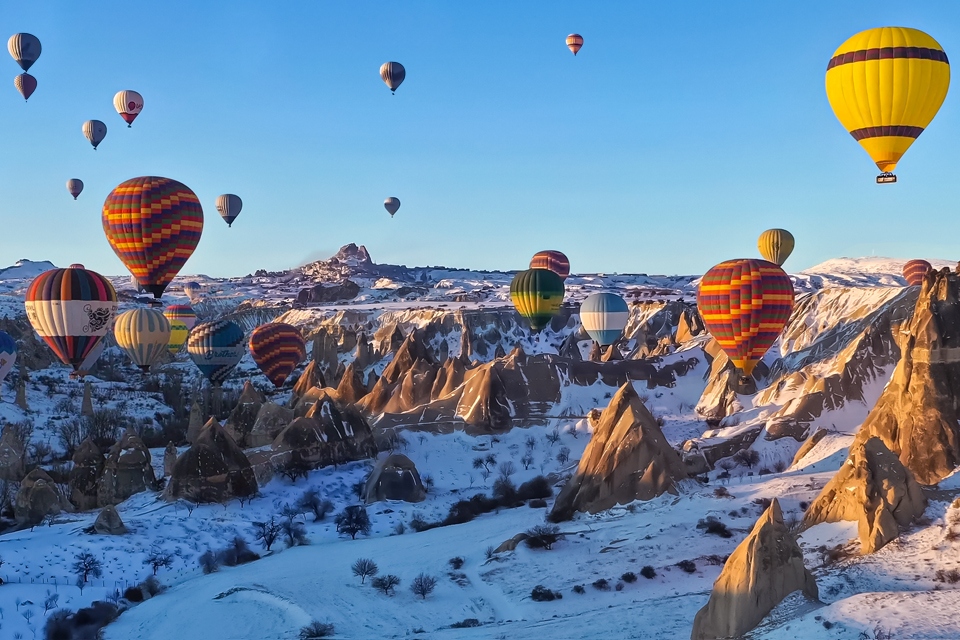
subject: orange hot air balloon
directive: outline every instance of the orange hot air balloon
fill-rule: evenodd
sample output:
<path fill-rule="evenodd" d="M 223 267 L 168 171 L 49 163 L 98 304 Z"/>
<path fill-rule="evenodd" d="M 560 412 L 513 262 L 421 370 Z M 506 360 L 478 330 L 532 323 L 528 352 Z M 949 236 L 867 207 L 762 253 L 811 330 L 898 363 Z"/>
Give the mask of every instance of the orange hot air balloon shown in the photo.
<path fill-rule="evenodd" d="M 574 33 L 567 36 L 566 41 L 566 45 L 575 56 L 581 48 L 583 44 L 583 38 L 578 34 Z"/>

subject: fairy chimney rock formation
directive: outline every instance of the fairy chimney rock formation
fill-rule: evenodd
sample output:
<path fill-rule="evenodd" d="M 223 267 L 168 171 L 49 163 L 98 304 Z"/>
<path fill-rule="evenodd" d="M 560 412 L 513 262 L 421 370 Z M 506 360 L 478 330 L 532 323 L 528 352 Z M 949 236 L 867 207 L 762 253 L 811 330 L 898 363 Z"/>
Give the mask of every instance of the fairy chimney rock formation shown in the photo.
<path fill-rule="evenodd" d="M 80 414 L 85 417 L 94 417 L 94 410 L 92 400 L 92 384 L 88 381 L 84 381 L 84 389 Z"/>
<path fill-rule="evenodd" d="M 352 404 L 356 403 L 359 399 L 366 395 L 367 391 L 354 366 L 354 363 L 350 363 L 346 368 L 339 384 L 336 390 L 337 396 L 343 403 Z"/>
<path fill-rule="evenodd" d="M 155 482 L 155 477 L 151 461 L 151 454 L 143 442 L 133 429 L 128 427 L 122 435 L 120 441 L 113 445 L 107 457 L 98 485 L 98 505 L 103 506 L 120 503 L 137 493 L 152 487 Z"/>
<path fill-rule="evenodd" d="M 238 497 L 248 497 L 257 493 L 258 486 L 255 474 L 247 457 L 228 433 L 215 419 L 211 418 L 201 431 L 195 443 L 179 457 L 174 465 L 164 496 L 168 500 L 185 499 L 195 502 L 225 502 Z"/>
<path fill-rule="evenodd" d="M 951 473 L 960 463 L 960 408 L 956 400 L 960 395 L 960 276 L 944 270 L 929 272 L 923 282 L 912 319 L 900 335 L 901 357 L 890 380 L 876 404 L 858 431 L 855 443 L 861 443 L 878 436 L 913 474 L 918 482 L 925 485 L 935 484 Z"/>
<path fill-rule="evenodd" d="M 199 400 L 199 398 L 195 397 L 190 410 L 188 426 L 186 436 L 186 440 L 191 443 L 195 441 L 203 427 L 205 422 L 205 412 Z"/>
<path fill-rule="evenodd" d="M 326 382 L 316 360 L 312 360 L 304 369 L 293 388 L 288 407 L 292 408 L 296 406 L 300 399 L 311 389 L 315 387 L 321 388 L 326 386 Z"/>
<path fill-rule="evenodd" d="M 39 467 L 29 473 L 22 481 L 16 496 L 14 506 L 14 513 L 18 525 L 31 527 L 41 523 L 47 515 L 57 515 L 61 513 L 63 502 L 60 492 L 52 478 Z"/>
<path fill-rule="evenodd" d="M 670 446 L 654 418 L 638 396 L 631 382 L 622 386 L 602 412 L 599 422 L 579 464 L 577 472 L 563 488 L 550 515 L 552 522 L 570 519 L 575 511 L 595 513 L 636 500 L 649 500 L 666 492 L 677 493 L 676 483 L 687 476 L 679 454 Z"/>
<path fill-rule="evenodd" d="M 293 410 L 269 401 L 262 405 L 250 434 L 248 445 L 252 447 L 260 447 L 271 444 L 276 437 L 295 417 Z"/>
<path fill-rule="evenodd" d="M 921 517 L 927 505 L 927 501 L 913 475 L 885 445 L 879 438 L 871 438 L 865 442 L 858 442 L 853 446 L 845 463 L 808 509 L 804 517 L 804 526 L 812 526 L 823 522 L 857 521 L 862 554 L 873 553 L 898 536 L 901 528 L 905 528 Z"/>
<path fill-rule="evenodd" d="M 108 505 L 102 509 L 95 521 L 93 528 L 94 532 L 103 535 L 121 535 L 129 533 L 119 514 L 113 505 Z"/>
<path fill-rule="evenodd" d="M 371 503 L 386 500 L 399 500 L 413 503 L 423 501 L 426 496 L 426 492 L 415 464 L 407 456 L 400 454 L 393 454 L 382 460 L 377 464 L 366 483 L 363 496 L 366 503 Z"/>
<path fill-rule="evenodd" d="M 248 441 L 250 433 L 254 426 L 259 412 L 265 401 L 263 394 L 254 387 L 249 380 L 245 382 L 237 403 L 225 422 L 224 427 L 231 436 L 241 447 L 250 446 Z"/>
<path fill-rule="evenodd" d="M 804 567 L 802 550 L 785 525 L 778 500 L 774 499 L 747 537 L 728 558 L 714 586 L 708 602 L 695 616 L 691 640 L 708 640 L 739 637 L 755 628 L 771 610 L 790 594 L 799 591 L 812 600 L 818 599 L 818 588 L 813 575 Z"/>
<path fill-rule="evenodd" d="M 73 465 L 69 477 L 70 501 L 78 510 L 83 511 L 95 509 L 98 505 L 98 483 L 104 467 L 104 456 L 93 440 L 88 436 L 77 448 L 72 458 Z"/>
<path fill-rule="evenodd" d="M 178 454 L 177 447 L 173 442 L 169 442 L 164 451 L 164 457 L 163 461 L 164 467 L 164 476 L 169 477 L 172 473 L 173 467 L 176 461 Z"/>

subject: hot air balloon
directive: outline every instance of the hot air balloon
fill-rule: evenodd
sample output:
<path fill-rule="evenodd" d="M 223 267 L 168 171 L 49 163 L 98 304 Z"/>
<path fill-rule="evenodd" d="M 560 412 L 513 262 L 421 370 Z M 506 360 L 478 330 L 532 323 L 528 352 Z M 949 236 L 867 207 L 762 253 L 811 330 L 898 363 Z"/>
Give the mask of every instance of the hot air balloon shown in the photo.
<path fill-rule="evenodd" d="M 202 287 L 199 283 L 190 281 L 183 286 L 184 293 L 188 297 L 190 301 L 196 303 L 200 298 L 200 294 L 202 291 Z"/>
<path fill-rule="evenodd" d="M 175 356 L 181 349 L 188 338 L 190 330 L 183 321 L 174 319 L 170 321 L 170 337 L 167 346 L 168 351 Z"/>
<path fill-rule="evenodd" d="M 155 309 L 143 308 L 123 312 L 117 316 L 114 328 L 114 334 L 118 344 L 141 370 L 145 372 L 149 370 L 151 365 L 160 357 L 167 348 L 170 339 L 171 329 L 170 324 L 164 314 Z"/>
<path fill-rule="evenodd" d="M 74 269 L 85 269 L 84 265 L 80 263 L 73 263 L 67 268 Z"/>
<path fill-rule="evenodd" d="M 17 348 L 16 341 L 6 332 L 0 331 L 0 382 L 2 382 L 12 369 L 15 363 L 17 355 Z"/>
<path fill-rule="evenodd" d="M 949 86 L 950 72 L 947 56 L 938 42 L 922 31 L 907 28 L 885 27 L 866 30 L 850 38 L 836 50 L 827 67 L 826 82 L 827 97 L 836 116 L 847 131 L 860 143 L 882 172 L 876 183 L 897 182 L 892 173 L 901 157 L 934 118 L 944 100 Z"/>
<path fill-rule="evenodd" d="M 79 179 L 73 178 L 75 179 L 70 179 L 66 182 L 66 186 L 68 191 L 74 198 L 76 200 L 83 190 L 84 186 L 83 182 Z"/>
<path fill-rule="evenodd" d="M 583 45 L 583 38 L 578 34 L 574 33 L 567 36 L 566 41 L 566 45 L 575 56 Z"/>
<path fill-rule="evenodd" d="M 570 266 L 568 258 L 563 253 L 553 250 L 537 252 L 530 261 L 530 269 L 547 269 L 555 273 L 565 280 L 569 276 L 570 270 Z"/>
<path fill-rule="evenodd" d="M 192 254 L 200 239 L 203 226 L 203 214 L 199 199 L 188 187 L 176 181 L 160 177 L 147 176 L 127 180 L 113 190 L 103 205 L 102 222 L 107 239 L 116 254 L 144 289 L 158 299 Z"/>
<path fill-rule="evenodd" d="M 78 369 L 85 359 L 110 330 L 118 306 L 116 293 L 110 281 L 97 273 L 86 269 L 69 268 L 50 270 L 37 277 L 28 287 L 25 297 L 25 304 L 27 315 L 34 329 L 64 363 Z"/>
<path fill-rule="evenodd" d="M 281 387 L 286 379 L 295 368 L 306 356 L 306 346 L 300 331 L 295 327 L 288 324 L 274 322 L 257 327 L 250 335 L 250 350 L 256 364 L 264 374 L 277 388 Z"/>
<path fill-rule="evenodd" d="M 395 92 L 405 78 L 405 69 L 399 62 L 385 62 L 380 69 L 380 74 L 383 80 L 392 92 Z"/>
<path fill-rule="evenodd" d="M 238 196 L 231 194 L 219 195 L 216 201 L 216 208 L 220 215 L 227 222 L 228 227 L 232 227 L 232 223 L 240 213 L 242 208 L 242 201 Z"/>
<path fill-rule="evenodd" d="M 24 33 L 16 33 L 8 41 L 8 51 L 25 73 L 37 60 L 41 53 L 41 44 L 38 38 L 30 34 Z"/>
<path fill-rule="evenodd" d="M 595 293 L 588 296 L 581 305 L 580 314 L 580 319 L 583 326 L 592 339 L 602 346 L 613 344 L 621 335 L 627 324 L 630 314 L 628 305 L 620 296 L 609 293 Z"/>
<path fill-rule="evenodd" d="M 928 261 L 920 259 L 909 260 L 904 266 L 902 273 L 909 286 L 918 286 L 922 284 L 926 275 L 933 267 Z"/>
<path fill-rule="evenodd" d="M 390 214 L 392 218 L 400 207 L 400 200 L 395 197 L 388 197 L 384 202 L 384 207 Z"/>
<path fill-rule="evenodd" d="M 769 229 L 761 234 L 758 240 L 758 247 L 761 254 L 766 260 L 781 266 L 791 254 L 794 248 L 795 244 L 794 238 L 789 231 L 782 229 Z"/>
<path fill-rule="evenodd" d="M 213 385 L 218 386 L 227 378 L 244 354 L 244 332 L 238 325 L 230 321 L 220 320 L 198 324 L 191 330 L 187 342 L 188 353 L 201 372 Z"/>
<path fill-rule="evenodd" d="M 83 123 L 82 128 L 83 135 L 85 136 L 92 145 L 95 151 L 105 137 L 107 130 L 106 125 L 102 122 L 98 120 L 89 120 Z"/>
<path fill-rule="evenodd" d="M 563 280 L 555 272 L 545 269 L 536 268 L 519 272 L 513 279 L 510 289 L 511 300 L 519 313 L 528 321 L 532 330 L 536 332 L 542 330 L 559 311 L 563 300 L 564 292 Z"/>
<path fill-rule="evenodd" d="M 751 259 L 734 259 L 715 265 L 702 278 L 697 295 L 697 305 L 705 325 L 744 377 L 749 377 L 757 363 L 777 339 L 790 316 L 794 301 L 794 290 L 790 279 L 780 267 L 768 261 Z"/>
<path fill-rule="evenodd" d="M 164 314 L 170 322 L 181 321 L 185 323 L 188 329 L 192 329 L 197 324 L 197 317 L 192 307 L 188 305 L 171 305 L 165 308 Z"/>
<path fill-rule="evenodd" d="M 16 76 L 14 80 L 15 86 L 24 98 L 26 102 L 37 88 L 37 80 L 29 74 L 25 73 Z"/>
<path fill-rule="evenodd" d="M 142 110 L 144 104 L 142 96 L 138 92 L 130 90 L 122 90 L 115 95 L 113 100 L 114 106 L 118 113 L 128 124 L 128 128 L 132 127 L 132 123 Z"/>

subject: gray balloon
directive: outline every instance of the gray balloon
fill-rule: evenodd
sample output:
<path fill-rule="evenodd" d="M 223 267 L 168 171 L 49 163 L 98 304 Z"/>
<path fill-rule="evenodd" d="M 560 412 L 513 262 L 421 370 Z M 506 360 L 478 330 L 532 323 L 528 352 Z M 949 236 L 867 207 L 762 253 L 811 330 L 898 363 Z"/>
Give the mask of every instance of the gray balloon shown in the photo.
<path fill-rule="evenodd" d="M 105 124 L 98 120 L 89 120 L 82 124 L 82 130 L 83 134 L 93 146 L 94 150 L 96 150 L 100 142 L 104 139 L 107 132 L 107 128 Z"/>
<path fill-rule="evenodd" d="M 393 93 L 398 88 L 405 78 L 405 69 L 399 62 L 385 62 L 380 69 L 380 76 Z"/>
<path fill-rule="evenodd" d="M 384 207 L 390 214 L 392 218 L 400 207 L 400 200 L 395 197 L 388 197 L 384 202 Z"/>

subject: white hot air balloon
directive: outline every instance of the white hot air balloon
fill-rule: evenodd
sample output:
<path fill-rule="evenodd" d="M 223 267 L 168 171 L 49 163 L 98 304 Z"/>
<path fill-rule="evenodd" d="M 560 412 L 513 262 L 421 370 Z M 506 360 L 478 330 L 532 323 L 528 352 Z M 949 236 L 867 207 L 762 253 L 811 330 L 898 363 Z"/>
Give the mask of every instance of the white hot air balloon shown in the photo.
<path fill-rule="evenodd" d="M 118 113 L 128 124 L 128 128 L 132 127 L 132 123 L 137 116 L 142 111 L 144 103 L 143 98 L 138 92 L 130 90 L 118 91 L 113 100 L 114 106 Z"/>
<path fill-rule="evenodd" d="M 238 196 L 231 194 L 224 194 L 219 196 L 216 201 L 216 207 L 221 216 L 227 223 L 228 227 L 232 227 L 232 223 L 239 214 L 242 208 L 242 201 Z"/>
<path fill-rule="evenodd" d="M 82 128 L 83 135 L 85 136 L 92 145 L 95 151 L 105 137 L 107 132 L 107 128 L 105 124 L 98 120 L 89 120 L 83 123 Z"/>

